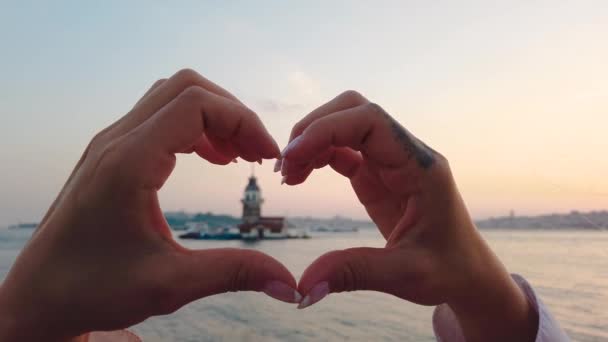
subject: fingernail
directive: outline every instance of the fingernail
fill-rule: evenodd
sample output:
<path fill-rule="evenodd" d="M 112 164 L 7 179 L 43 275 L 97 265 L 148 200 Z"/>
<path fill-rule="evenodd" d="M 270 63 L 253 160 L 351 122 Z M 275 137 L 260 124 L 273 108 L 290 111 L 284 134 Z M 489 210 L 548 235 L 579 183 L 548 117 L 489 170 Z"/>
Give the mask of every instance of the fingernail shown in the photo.
<path fill-rule="evenodd" d="M 287 176 L 283 176 L 281 181 L 281 185 L 285 184 L 287 179 Z"/>
<path fill-rule="evenodd" d="M 303 309 L 316 303 L 321 300 L 329 294 L 329 287 L 328 282 L 321 282 L 314 286 L 309 292 L 303 299 L 298 306 L 298 309 Z"/>
<path fill-rule="evenodd" d="M 283 159 L 281 166 L 281 174 L 285 176 L 288 169 L 289 161 L 287 159 Z"/>
<path fill-rule="evenodd" d="M 258 159 L 257 162 L 258 164 L 262 165 L 262 159 Z"/>
<path fill-rule="evenodd" d="M 263 292 L 269 296 L 278 300 L 288 303 L 299 303 L 302 299 L 302 297 L 298 291 L 284 283 L 280 281 L 270 281 L 264 286 Z"/>
<path fill-rule="evenodd" d="M 284 149 L 281 153 L 281 157 L 285 157 L 289 151 L 293 149 L 294 147 L 298 145 L 301 140 L 302 136 L 302 134 L 291 141 Z"/>
<path fill-rule="evenodd" d="M 284 159 L 278 158 L 275 163 L 274 167 L 274 171 L 275 173 L 281 170 L 282 164 L 282 160 Z"/>
<path fill-rule="evenodd" d="M 238 161 L 235 157 L 232 161 L 232 163 L 238 163 Z"/>

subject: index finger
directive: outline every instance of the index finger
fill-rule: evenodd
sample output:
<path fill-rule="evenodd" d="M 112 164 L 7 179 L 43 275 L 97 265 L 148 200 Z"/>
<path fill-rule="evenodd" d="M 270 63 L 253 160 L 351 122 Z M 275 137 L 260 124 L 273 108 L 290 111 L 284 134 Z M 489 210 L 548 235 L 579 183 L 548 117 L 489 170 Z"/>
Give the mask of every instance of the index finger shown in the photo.
<path fill-rule="evenodd" d="M 303 133 L 289 143 L 283 152 L 283 158 L 300 163 L 312 162 L 317 156 L 332 147 L 348 147 L 361 152 L 366 157 L 375 162 L 385 166 L 394 167 L 409 165 L 410 159 L 414 158 L 418 166 L 425 169 L 431 167 L 435 160 L 435 152 L 409 132 L 379 106 L 373 103 L 365 104 L 323 116 L 310 123 Z"/>
<path fill-rule="evenodd" d="M 312 123 L 316 120 L 326 115 L 368 103 L 368 100 L 358 92 L 351 90 L 347 90 L 328 102 L 317 108 L 307 115 L 293 126 L 289 140 L 289 143 L 298 136 Z"/>
<path fill-rule="evenodd" d="M 121 142 L 124 149 L 117 163 L 131 165 L 120 168 L 128 173 L 127 179 L 148 188 L 160 189 L 170 174 L 175 164 L 175 154 L 190 148 L 199 141 L 202 135 L 210 132 L 213 136 L 232 143 L 240 157 L 248 161 L 276 158 L 279 154 L 278 146 L 254 112 L 241 104 L 198 87 L 190 87 L 124 138 Z"/>
<path fill-rule="evenodd" d="M 147 122 L 142 125 L 142 143 L 147 143 L 155 145 L 169 153 L 176 153 L 194 144 L 204 132 L 224 140 L 230 141 L 235 144 L 242 158 L 249 161 L 254 161 L 264 158 L 268 159 L 276 157 L 279 153 L 277 144 L 254 112 L 240 103 L 236 102 L 197 86 L 193 86 L 187 89 L 157 113 Z"/>
<path fill-rule="evenodd" d="M 144 122 L 160 109 L 182 93 L 187 87 L 196 86 L 206 89 L 208 91 L 236 102 L 242 104 L 236 97 L 226 90 L 193 70 L 189 69 L 182 69 L 168 79 L 162 79 L 157 81 L 136 104 L 132 110 L 119 120 L 107 135 L 107 139 L 118 137 L 134 129 Z"/>

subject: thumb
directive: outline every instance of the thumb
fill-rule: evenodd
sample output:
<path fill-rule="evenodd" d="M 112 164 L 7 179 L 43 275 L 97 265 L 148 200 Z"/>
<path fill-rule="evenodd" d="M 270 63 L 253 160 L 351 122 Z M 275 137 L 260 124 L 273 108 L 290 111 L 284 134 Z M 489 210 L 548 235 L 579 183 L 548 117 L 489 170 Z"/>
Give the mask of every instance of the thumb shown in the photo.
<path fill-rule="evenodd" d="M 196 250 L 188 250 L 177 258 L 175 270 L 171 274 L 171 282 L 177 285 L 172 287 L 174 293 L 171 297 L 169 312 L 195 300 L 212 295 L 226 292 L 247 291 L 263 292 L 276 299 L 290 303 L 300 303 L 301 297 L 298 292 L 295 279 L 285 266 L 275 259 L 263 253 L 253 250 L 226 248 L 220 249 Z"/>
<path fill-rule="evenodd" d="M 329 252 L 315 260 L 305 271 L 299 283 L 299 291 L 304 297 L 298 308 L 305 308 L 321 300 L 330 293 L 361 290 L 370 290 L 382 292 L 405 298 L 410 290 L 411 277 L 416 277 L 416 271 L 409 266 L 407 251 L 395 248 L 351 248 L 349 249 Z"/>

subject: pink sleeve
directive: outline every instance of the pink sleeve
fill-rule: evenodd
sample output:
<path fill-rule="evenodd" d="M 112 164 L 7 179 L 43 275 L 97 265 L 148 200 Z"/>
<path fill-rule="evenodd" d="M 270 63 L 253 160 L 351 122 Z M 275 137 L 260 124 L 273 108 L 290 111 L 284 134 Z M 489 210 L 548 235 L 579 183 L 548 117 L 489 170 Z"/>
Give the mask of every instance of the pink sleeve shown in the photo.
<path fill-rule="evenodd" d="M 116 330 L 118 331 L 102 332 L 95 332 L 89 333 L 88 337 L 87 342 L 143 342 L 140 338 L 134 334 L 126 330 Z"/>
<path fill-rule="evenodd" d="M 540 299 L 536 295 L 534 291 L 524 278 L 516 274 L 512 274 L 512 278 L 525 293 L 529 301 L 539 314 L 539 325 L 535 341 L 538 342 L 555 342 L 570 341 L 569 337 L 565 333 Z M 445 303 L 435 308 L 433 316 L 433 328 L 437 341 L 442 342 L 465 342 L 465 340 L 456 317 L 451 309 Z"/>

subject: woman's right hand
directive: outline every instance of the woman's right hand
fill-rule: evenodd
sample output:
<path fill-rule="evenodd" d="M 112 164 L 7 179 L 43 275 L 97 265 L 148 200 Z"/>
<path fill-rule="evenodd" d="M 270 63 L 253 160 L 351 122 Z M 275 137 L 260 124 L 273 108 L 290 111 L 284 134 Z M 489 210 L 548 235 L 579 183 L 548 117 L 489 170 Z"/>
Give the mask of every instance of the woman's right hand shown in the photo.
<path fill-rule="evenodd" d="M 456 314 L 468 341 L 532 341 L 536 333 L 537 317 L 524 295 L 478 233 L 459 194 L 446 158 L 429 147 L 409 132 L 379 106 L 353 91 L 348 91 L 315 110 L 294 126 L 288 146 L 284 150 L 276 169 L 281 169 L 286 184 L 295 185 L 304 182 L 313 169 L 329 165 L 337 172 L 348 178 L 359 200 L 386 240 L 385 248 L 355 248 L 331 252 L 318 258 L 304 273 L 299 284 L 299 291 L 305 296 L 300 306 L 305 307 L 315 303 L 331 292 L 370 290 L 385 292 L 413 302 L 426 305 L 449 304 Z"/>

